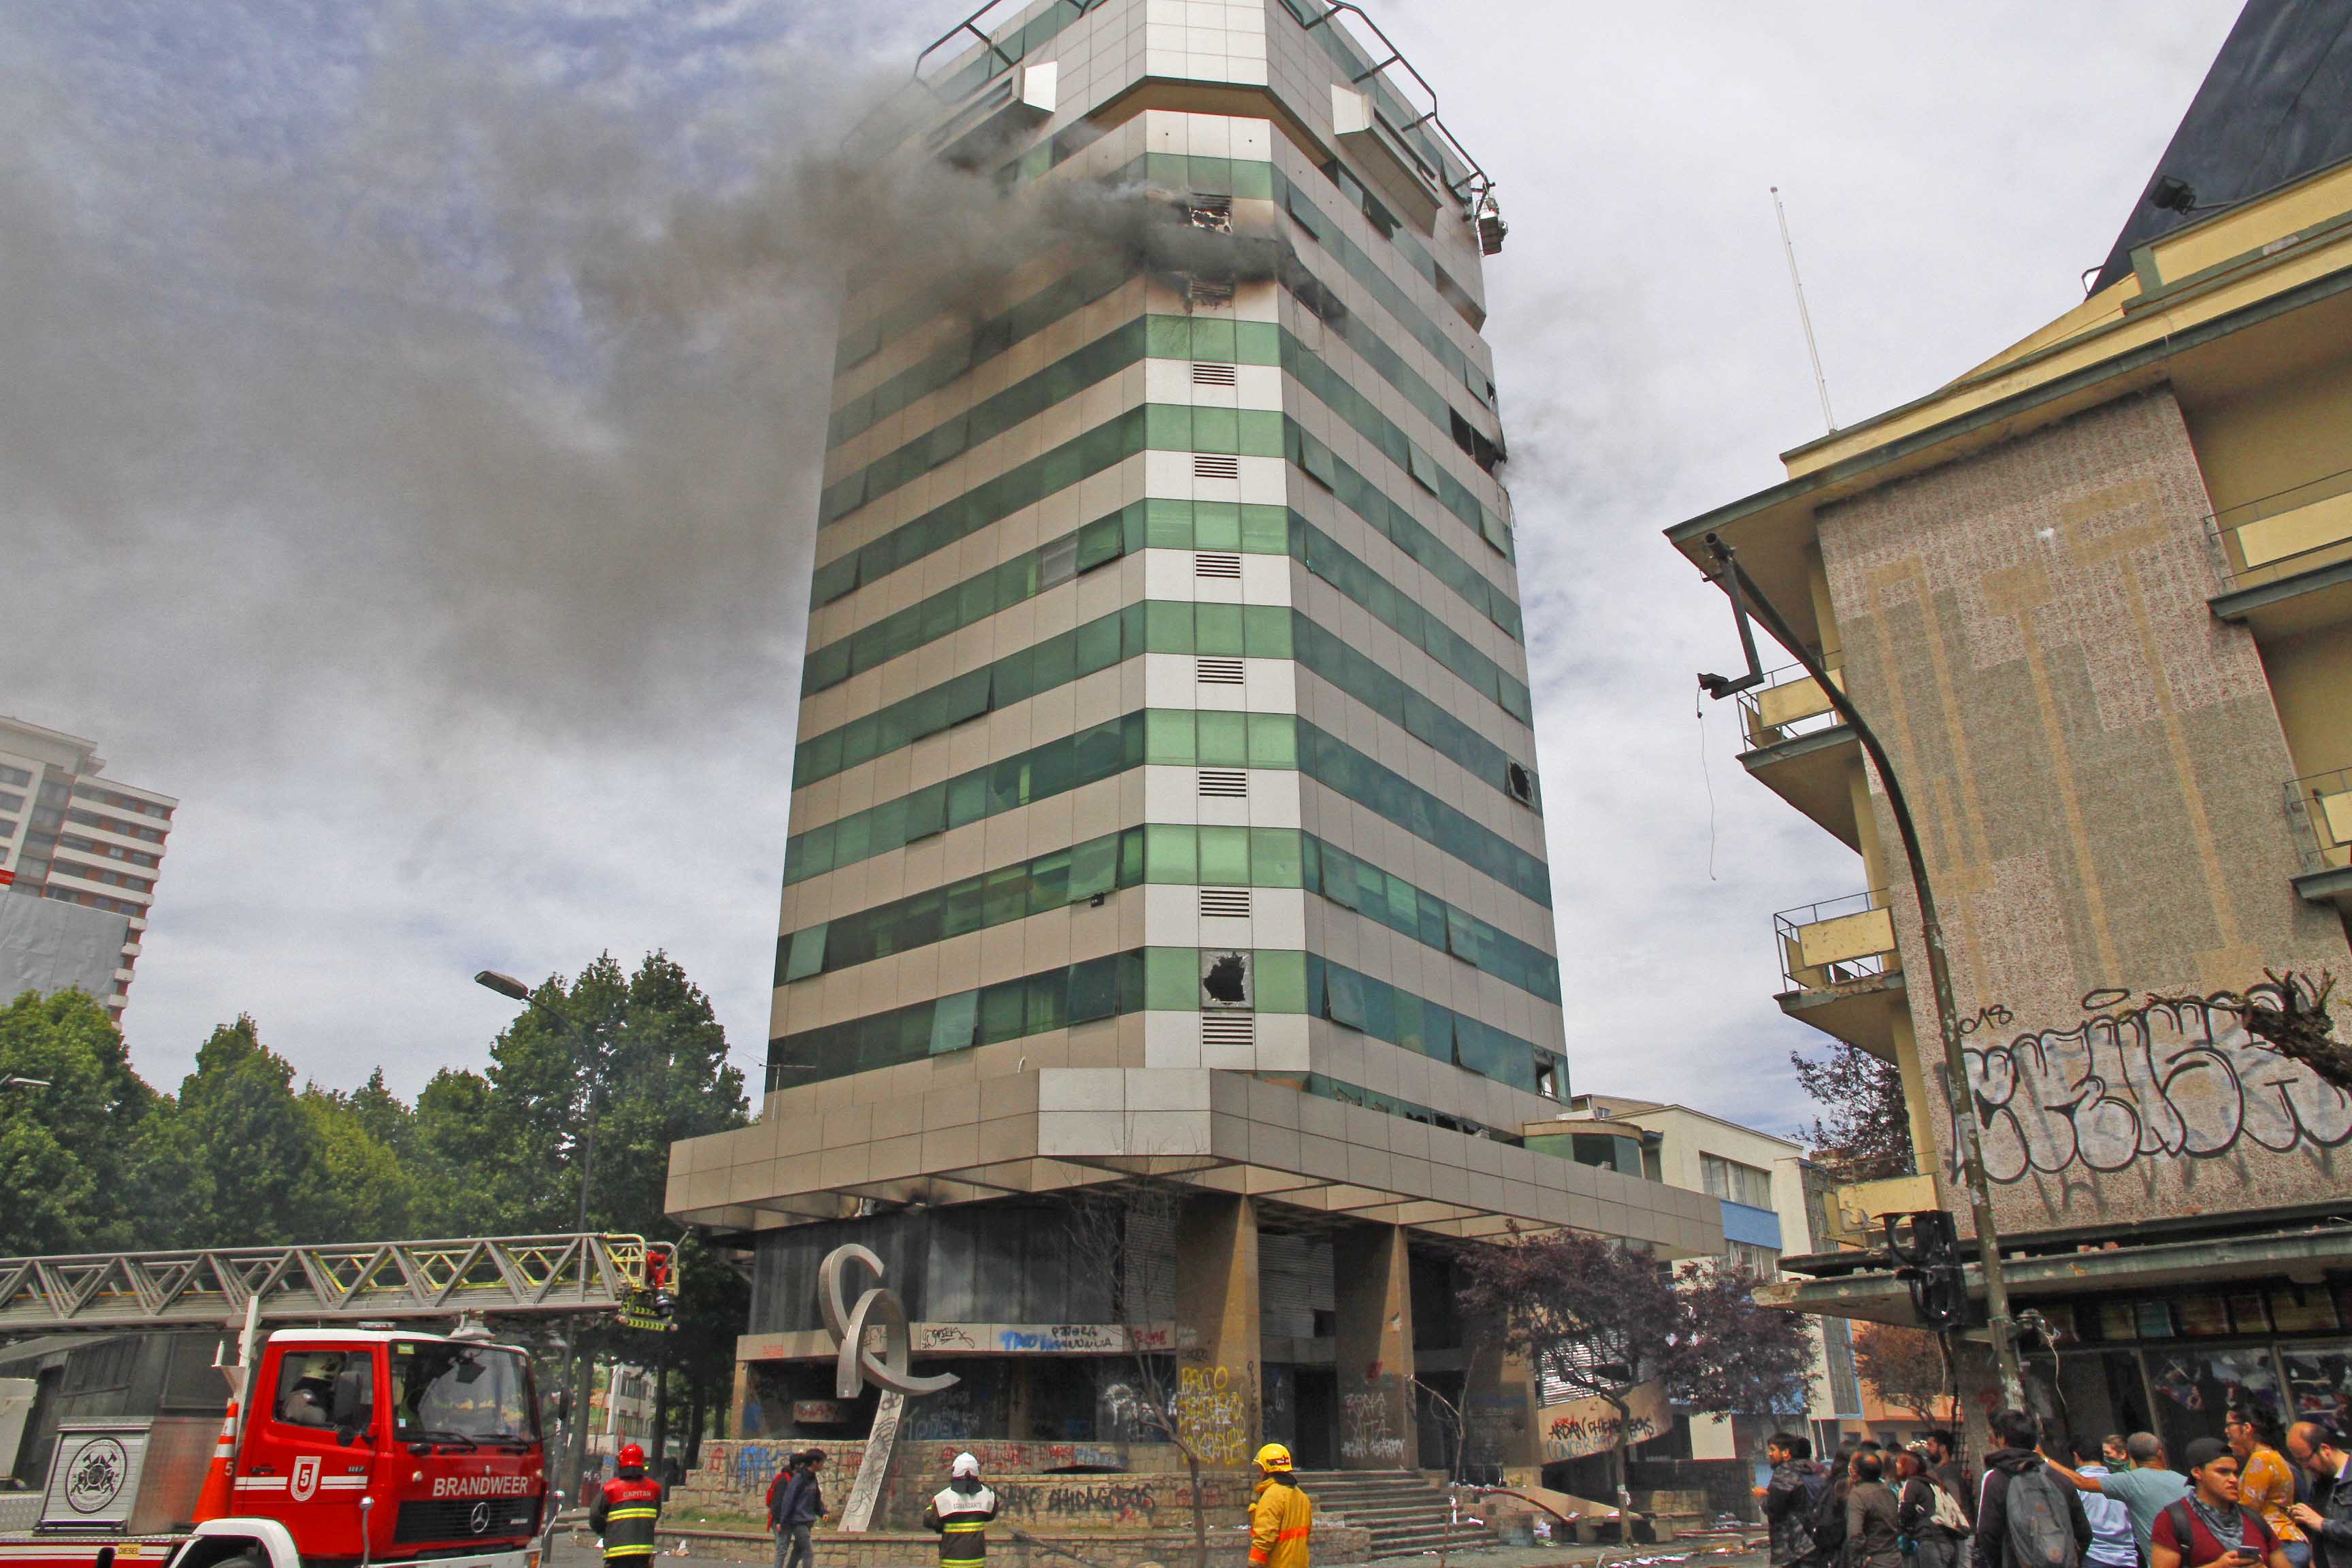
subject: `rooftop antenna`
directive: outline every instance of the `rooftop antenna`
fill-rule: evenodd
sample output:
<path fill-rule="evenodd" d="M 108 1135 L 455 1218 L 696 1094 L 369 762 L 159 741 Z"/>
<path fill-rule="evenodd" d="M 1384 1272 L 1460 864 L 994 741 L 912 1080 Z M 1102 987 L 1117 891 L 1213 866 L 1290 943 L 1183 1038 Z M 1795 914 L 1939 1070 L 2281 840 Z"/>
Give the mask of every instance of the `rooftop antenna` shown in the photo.
<path fill-rule="evenodd" d="M 1770 188 L 1790 273 L 1826 427 L 1832 435 L 1837 428 L 1832 409 L 1824 374 L 1790 240 L 1784 207 L 1775 186 Z"/>

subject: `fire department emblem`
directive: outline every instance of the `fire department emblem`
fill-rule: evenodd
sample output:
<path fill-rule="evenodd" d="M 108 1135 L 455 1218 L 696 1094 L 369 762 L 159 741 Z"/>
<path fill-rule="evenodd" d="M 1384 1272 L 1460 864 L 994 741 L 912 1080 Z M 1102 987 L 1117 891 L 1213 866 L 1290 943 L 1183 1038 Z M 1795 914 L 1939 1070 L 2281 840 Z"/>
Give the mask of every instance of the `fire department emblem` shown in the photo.
<path fill-rule="evenodd" d="M 130 1458 L 121 1444 L 111 1438 L 101 1438 L 84 1444 L 73 1457 L 66 1489 L 67 1501 L 76 1512 L 87 1514 L 101 1511 L 113 1502 L 126 1481 Z"/>
<path fill-rule="evenodd" d="M 468 1516 L 469 1530 L 472 1534 L 478 1535 L 486 1532 L 490 1526 L 492 1514 L 488 1501 L 479 1501 L 473 1506 Z"/>
<path fill-rule="evenodd" d="M 321 1459 L 317 1455 L 296 1458 L 292 1468 L 289 1493 L 294 1501 L 308 1501 L 316 1491 L 320 1474 Z"/>

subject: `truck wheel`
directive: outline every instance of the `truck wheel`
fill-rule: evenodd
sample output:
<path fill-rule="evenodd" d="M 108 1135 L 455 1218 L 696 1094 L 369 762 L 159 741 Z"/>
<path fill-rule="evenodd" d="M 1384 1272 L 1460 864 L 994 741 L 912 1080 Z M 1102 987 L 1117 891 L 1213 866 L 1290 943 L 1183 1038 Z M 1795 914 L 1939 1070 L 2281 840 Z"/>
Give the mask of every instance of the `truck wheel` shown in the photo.
<path fill-rule="evenodd" d="M 210 1568 L 271 1568 L 268 1560 L 262 1553 L 247 1549 L 231 1556 L 218 1560 Z"/>

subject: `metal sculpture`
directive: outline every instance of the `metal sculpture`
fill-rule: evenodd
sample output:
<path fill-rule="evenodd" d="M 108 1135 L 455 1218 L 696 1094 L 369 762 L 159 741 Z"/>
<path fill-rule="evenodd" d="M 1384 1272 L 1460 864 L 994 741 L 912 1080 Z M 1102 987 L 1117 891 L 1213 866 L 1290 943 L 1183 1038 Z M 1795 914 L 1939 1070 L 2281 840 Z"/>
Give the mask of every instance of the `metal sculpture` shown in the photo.
<path fill-rule="evenodd" d="M 852 1264 L 864 1264 L 879 1281 L 885 1271 L 881 1258 L 867 1247 L 851 1242 L 836 1248 L 821 1262 L 818 1285 L 819 1306 L 826 1328 L 837 1342 L 836 1395 L 855 1399 L 870 1382 L 880 1393 L 860 1467 L 843 1510 L 840 1528 L 846 1533 L 868 1530 L 888 1465 L 907 1397 L 940 1392 L 961 1381 L 953 1374 L 917 1376 L 911 1373 L 912 1339 L 908 1316 L 894 1292 L 877 1283 L 865 1290 L 852 1306 L 846 1300 L 844 1275 Z M 869 1329 L 880 1328 L 884 1343 L 878 1358 L 867 1345 Z"/>

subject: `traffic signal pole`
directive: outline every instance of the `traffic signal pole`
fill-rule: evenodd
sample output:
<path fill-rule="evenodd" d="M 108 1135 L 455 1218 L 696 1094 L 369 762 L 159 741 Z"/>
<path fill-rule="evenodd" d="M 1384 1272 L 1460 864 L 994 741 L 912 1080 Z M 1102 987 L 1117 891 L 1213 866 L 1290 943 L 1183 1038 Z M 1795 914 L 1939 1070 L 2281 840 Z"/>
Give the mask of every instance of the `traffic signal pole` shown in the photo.
<path fill-rule="evenodd" d="M 1769 632 L 1795 657 L 1860 742 L 1880 780 L 1904 849 L 1923 927 L 1922 938 L 1942 1048 L 1940 1077 L 1954 1131 L 1986 1288 L 1987 1325 L 2005 1406 L 2024 1408 L 2021 1372 L 1988 1178 L 1981 1152 L 1980 1124 L 1969 1082 L 1942 929 L 1921 846 L 1901 784 L 1875 732 L 1802 639 L 1799 637 L 1738 562 L 1732 548 L 1710 532 L 1704 542 L 1717 568 L 1710 576 L 1730 597 L 1749 668 L 1738 679 L 1701 674 L 1700 684 L 1716 700 L 1760 684 L 1764 678 L 1747 621 L 1748 605 Z"/>

